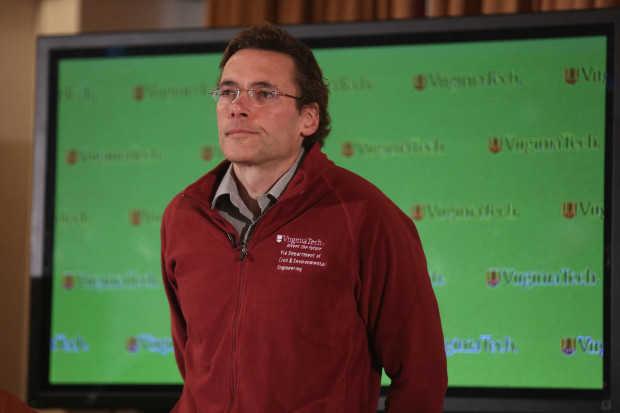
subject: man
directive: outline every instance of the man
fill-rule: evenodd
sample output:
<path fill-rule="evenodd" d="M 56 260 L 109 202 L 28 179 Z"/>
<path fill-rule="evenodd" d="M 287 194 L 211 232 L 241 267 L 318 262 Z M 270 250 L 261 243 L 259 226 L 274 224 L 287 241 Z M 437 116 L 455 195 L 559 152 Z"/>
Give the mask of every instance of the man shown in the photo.
<path fill-rule="evenodd" d="M 212 93 L 216 100 L 220 147 L 227 160 L 176 196 L 165 211 L 162 226 L 162 261 L 164 282 L 170 304 L 175 355 L 184 383 L 183 394 L 172 412 L 257 412 L 282 413 L 376 412 L 382 367 L 392 380 L 386 399 L 387 412 L 441 412 L 447 382 L 445 353 L 439 315 L 419 238 L 411 220 L 370 183 L 330 162 L 320 150 L 329 131 L 328 92 L 320 69 L 308 47 L 282 30 L 266 24 L 244 29 L 231 40 L 222 58 L 219 85 Z"/>

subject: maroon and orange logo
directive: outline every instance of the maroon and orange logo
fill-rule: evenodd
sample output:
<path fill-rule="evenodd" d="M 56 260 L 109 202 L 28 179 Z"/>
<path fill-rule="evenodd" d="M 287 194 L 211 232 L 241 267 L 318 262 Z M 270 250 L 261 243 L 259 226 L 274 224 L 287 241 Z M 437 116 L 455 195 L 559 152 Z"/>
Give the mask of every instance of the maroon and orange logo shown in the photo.
<path fill-rule="evenodd" d="M 565 218 L 570 219 L 575 217 L 577 213 L 577 203 L 575 202 L 564 202 L 562 205 L 562 214 Z"/>
<path fill-rule="evenodd" d="M 492 137 L 488 138 L 488 148 L 490 152 L 495 154 L 501 151 L 503 147 L 503 145 L 502 138 L 498 137 Z"/>
<path fill-rule="evenodd" d="M 412 80 L 412 84 L 414 89 L 420 91 L 424 90 L 427 86 L 427 76 L 425 75 L 413 75 Z"/>
<path fill-rule="evenodd" d="M 573 85 L 578 82 L 579 78 L 579 68 L 565 68 L 564 71 L 564 80 L 567 84 L 572 85 Z"/>
<path fill-rule="evenodd" d="M 425 208 L 424 205 L 420 204 L 415 204 L 411 206 L 410 211 L 411 218 L 415 221 L 419 221 L 423 219 L 424 217 Z"/>
<path fill-rule="evenodd" d="M 139 101 L 143 100 L 144 96 L 144 86 L 140 85 L 136 86 L 134 86 L 133 91 L 133 96 L 134 100 Z"/>
<path fill-rule="evenodd" d="M 212 159 L 213 157 L 213 147 L 211 146 L 203 146 L 201 149 L 201 158 L 206 161 L 208 161 Z"/>
<path fill-rule="evenodd" d="M 126 339 L 126 348 L 130 353 L 134 353 L 137 352 L 138 348 L 138 342 L 136 337 L 129 337 L 127 338 Z"/>
<path fill-rule="evenodd" d="M 78 160 L 78 151 L 74 149 L 70 149 L 65 152 L 65 159 L 66 163 L 70 165 L 74 165 Z"/>
<path fill-rule="evenodd" d="M 72 290 L 75 284 L 75 277 L 73 274 L 65 273 L 66 274 L 62 274 L 61 279 L 62 287 L 66 290 Z"/>
<path fill-rule="evenodd" d="M 350 157 L 354 155 L 354 146 L 352 142 L 345 141 L 347 142 L 341 142 L 341 154 L 345 157 Z"/>
<path fill-rule="evenodd" d="M 501 279 L 501 275 L 499 271 L 494 269 L 488 269 L 486 272 L 486 282 L 488 286 L 493 288 L 497 287 L 500 283 Z"/>
<path fill-rule="evenodd" d="M 576 339 L 574 338 L 562 338 L 561 341 L 561 351 L 564 355 L 569 356 L 573 355 L 575 353 L 576 345 Z"/>
<path fill-rule="evenodd" d="M 129 213 L 129 223 L 134 226 L 137 226 L 141 224 L 142 220 L 142 215 L 140 210 L 130 210 Z"/>

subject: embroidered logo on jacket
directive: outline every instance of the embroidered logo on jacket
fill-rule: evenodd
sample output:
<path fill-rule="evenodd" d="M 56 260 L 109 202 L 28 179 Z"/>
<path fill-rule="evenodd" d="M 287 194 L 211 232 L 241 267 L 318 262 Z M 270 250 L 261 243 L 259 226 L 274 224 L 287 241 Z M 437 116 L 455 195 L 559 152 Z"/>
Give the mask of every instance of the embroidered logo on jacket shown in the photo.
<path fill-rule="evenodd" d="M 280 250 L 280 255 L 276 269 L 280 271 L 293 271 L 302 272 L 304 268 L 311 267 L 325 267 L 326 263 L 324 259 L 322 251 L 325 244 L 321 239 L 316 239 L 309 237 L 292 237 L 288 235 L 278 234 L 275 241 L 279 244 Z"/>

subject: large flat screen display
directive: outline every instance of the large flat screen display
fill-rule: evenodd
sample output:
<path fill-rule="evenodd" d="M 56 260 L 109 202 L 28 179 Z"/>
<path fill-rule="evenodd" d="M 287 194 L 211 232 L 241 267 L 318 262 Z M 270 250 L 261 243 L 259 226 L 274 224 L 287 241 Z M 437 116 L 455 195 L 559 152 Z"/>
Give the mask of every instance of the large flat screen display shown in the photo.
<path fill-rule="evenodd" d="M 612 247 L 614 142 L 614 18 L 601 24 L 586 21 L 602 13 L 584 13 L 586 23 L 576 24 L 581 14 L 552 15 L 560 24 L 525 25 L 534 16 L 513 16 L 508 25 L 500 19 L 473 19 L 461 29 L 427 22 L 420 33 L 414 21 L 394 24 L 326 25 L 320 37 L 308 27 L 288 27 L 312 46 L 330 89 L 329 106 L 333 127 L 323 150 L 331 160 L 376 184 L 416 223 L 427 257 L 429 274 L 440 307 L 450 388 L 445 409 L 484 409 L 484 398 L 505 396 L 512 400 L 575 399 L 595 406 L 610 398 L 610 348 L 615 330 L 611 313 L 614 268 Z M 41 265 L 33 268 L 39 325 L 32 351 L 39 365 L 32 372 L 41 392 L 52 396 L 55 388 L 77 398 L 100 389 L 146 393 L 157 388 L 175 396 L 182 382 L 174 360 L 167 303 L 161 279 L 159 234 L 162 212 L 174 195 L 224 160 L 218 145 L 215 104 L 208 93 L 216 86 L 223 43 L 234 31 L 182 32 L 165 41 L 162 33 L 142 34 L 132 41 L 120 35 L 78 37 L 41 39 L 47 48 L 45 121 L 39 143 L 33 224 L 33 250 Z M 482 401 L 480 405 L 458 404 L 460 399 Z"/>

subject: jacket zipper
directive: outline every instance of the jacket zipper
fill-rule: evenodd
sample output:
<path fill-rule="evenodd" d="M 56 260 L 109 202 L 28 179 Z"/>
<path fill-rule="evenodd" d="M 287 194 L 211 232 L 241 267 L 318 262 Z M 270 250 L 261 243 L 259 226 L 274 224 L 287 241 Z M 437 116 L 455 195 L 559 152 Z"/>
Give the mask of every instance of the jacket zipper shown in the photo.
<path fill-rule="evenodd" d="M 239 321 L 242 303 L 245 268 L 246 264 L 244 259 L 249 252 L 247 247 L 255 227 L 264 216 L 275 204 L 266 208 L 256 221 L 251 224 L 248 230 L 245 242 L 236 242 L 235 237 L 233 233 L 226 232 L 227 237 L 231 243 L 233 249 L 240 252 L 239 260 L 241 261 L 241 266 L 237 305 L 235 311 L 231 335 L 232 335 L 232 348 L 229 368 L 230 378 L 230 389 L 231 393 L 230 400 L 230 412 L 234 411 L 235 395 L 236 391 L 235 386 L 235 372 L 234 370 L 236 358 L 237 344 L 237 335 L 238 337 L 237 325 Z M 183 192 L 182 196 L 197 202 L 201 202 Z"/>
<path fill-rule="evenodd" d="M 237 326 L 239 321 L 242 303 L 243 290 L 244 286 L 245 263 L 242 258 L 239 259 L 242 261 L 241 265 L 239 285 L 237 306 L 236 306 L 231 335 L 232 335 L 232 344 L 230 364 L 229 368 L 230 378 L 230 389 L 231 393 L 230 400 L 230 412 L 234 411 L 235 395 L 236 391 L 235 386 L 235 363 L 236 359 L 238 330 Z M 239 249 L 234 242 L 234 235 L 228 233 L 227 235 L 237 250 Z M 241 255 L 245 256 L 243 250 Z M 248 252 L 244 245 L 245 252 Z"/>
<path fill-rule="evenodd" d="M 236 306 L 231 335 L 232 335 L 232 349 L 229 369 L 230 377 L 230 388 L 231 392 L 230 405 L 230 412 L 234 412 L 234 407 L 236 391 L 235 384 L 235 367 L 237 347 L 238 329 L 237 327 L 239 322 L 243 296 L 244 280 L 245 268 L 246 264 L 244 259 L 247 255 L 248 251 L 247 245 L 249 242 L 255 226 L 264 215 L 264 214 L 269 209 L 268 207 L 255 222 L 251 224 L 248 230 L 245 242 L 236 242 L 235 237 L 233 233 L 228 233 L 226 234 L 233 247 L 236 251 L 240 251 L 239 259 L 241 263 L 240 277 L 238 295 L 238 301 Z"/>

